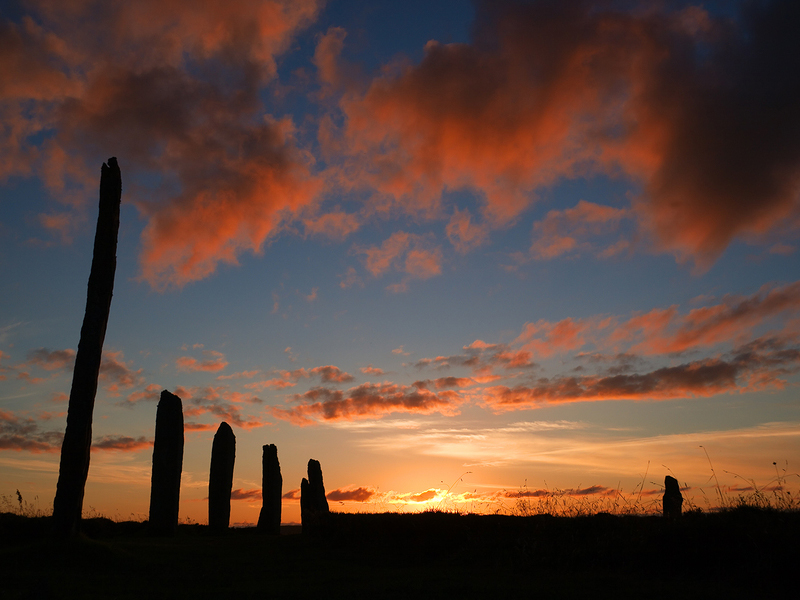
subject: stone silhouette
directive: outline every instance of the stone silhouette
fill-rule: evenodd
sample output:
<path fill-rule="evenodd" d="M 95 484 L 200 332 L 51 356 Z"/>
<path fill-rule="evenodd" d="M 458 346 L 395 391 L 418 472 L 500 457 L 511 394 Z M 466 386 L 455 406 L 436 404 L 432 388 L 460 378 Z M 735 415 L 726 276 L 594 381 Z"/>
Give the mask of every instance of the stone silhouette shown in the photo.
<path fill-rule="evenodd" d="M 262 506 L 257 525 L 257 530 L 263 533 L 274 535 L 280 534 L 282 491 L 282 478 L 277 453 L 277 447 L 273 444 L 262 446 Z"/>
<path fill-rule="evenodd" d="M 236 443 L 235 436 L 231 428 L 226 422 L 222 422 L 219 427 L 213 439 L 209 479 L 208 518 L 209 529 L 223 531 L 228 529 L 230 521 L 230 507 L 235 457 L 235 447 Z"/>
<path fill-rule="evenodd" d="M 663 497 L 663 516 L 670 518 L 677 518 L 681 516 L 683 499 L 678 482 L 673 476 L 665 476 L 665 489 Z"/>
<path fill-rule="evenodd" d="M 152 532 L 157 535 L 171 535 L 175 533 L 178 521 L 180 490 L 184 444 L 184 425 L 181 398 L 165 390 L 161 394 L 156 414 L 155 438 L 153 450 L 149 523 Z"/>
<path fill-rule="evenodd" d="M 88 283 L 86 307 L 74 367 L 72 385 L 69 399 L 66 430 L 62 445 L 56 494 L 54 499 L 52 523 L 56 534 L 62 536 L 76 536 L 80 523 L 85 486 L 89 469 L 93 413 L 103 346 L 113 292 L 122 184 L 120 171 L 116 158 L 112 156 L 101 168 L 99 208 L 91 269 Z"/>
<path fill-rule="evenodd" d="M 301 483 L 301 519 L 304 533 L 314 533 L 329 513 L 329 507 L 325 493 L 320 462 L 311 458 L 307 465 L 308 479 L 303 479 Z"/>

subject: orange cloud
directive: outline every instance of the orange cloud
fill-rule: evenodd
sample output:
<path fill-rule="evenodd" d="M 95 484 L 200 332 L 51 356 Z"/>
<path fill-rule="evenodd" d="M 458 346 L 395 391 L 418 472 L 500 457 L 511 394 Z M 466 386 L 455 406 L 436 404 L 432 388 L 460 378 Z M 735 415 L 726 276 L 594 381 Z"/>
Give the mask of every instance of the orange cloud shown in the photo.
<path fill-rule="evenodd" d="M 449 240 L 458 252 L 465 253 L 482 245 L 488 241 L 488 227 L 485 225 L 478 225 L 473 223 L 471 214 L 466 210 L 461 211 L 456 207 L 446 227 L 446 234 Z"/>
<path fill-rule="evenodd" d="M 539 379 L 531 386 L 496 386 L 485 389 L 481 405 L 496 412 L 531 409 L 554 403 L 586 401 L 619 400 L 664 400 L 678 398 L 709 397 L 723 393 L 753 391 L 765 389 L 780 389 L 786 384 L 782 377 L 800 370 L 800 349 L 786 346 L 783 341 L 775 338 L 763 338 L 736 349 L 723 357 L 698 360 L 676 366 L 664 367 L 645 373 L 631 373 L 627 369 L 607 375 L 574 376 Z"/>
<path fill-rule="evenodd" d="M 133 372 L 125 363 L 122 351 L 113 352 L 109 351 L 103 353 L 103 359 L 100 364 L 99 379 L 106 384 L 106 388 L 111 396 L 120 396 L 120 389 L 127 389 L 142 384 L 142 369 Z"/>
<path fill-rule="evenodd" d="M 133 438 L 128 436 L 109 435 L 97 439 L 92 442 L 92 451 L 109 450 L 116 451 L 135 452 L 150 448 L 153 444 L 152 440 L 149 440 L 144 437 Z"/>
<path fill-rule="evenodd" d="M 231 500 L 246 500 L 250 501 L 255 500 L 262 500 L 262 493 L 261 489 L 251 489 L 247 490 L 241 489 L 235 489 L 231 491 Z"/>
<path fill-rule="evenodd" d="M 554 323 L 543 320 L 532 323 L 526 323 L 521 334 L 514 340 L 514 344 L 521 344 L 522 349 L 541 357 L 546 357 L 559 352 L 565 352 L 581 348 L 586 342 L 586 334 L 596 326 L 594 322 L 583 320 L 574 320 L 570 317 Z"/>
<path fill-rule="evenodd" d="M 376 491 L 370 488 L 362 487 L 351 489 L 337 489 L 327 493 L 326 498 L 331 501 L 336 502 L 365 502 L 371 499 L 375 495 Z"/>
<path fill-rule="evenodd" d="M 83 211 L 85 192 L 95 186 L 99 149 L 114 146 L 131 181 L 141 174 L 163 176 L 164 185 L 141 198 L 134 184 L 125 197 L 136 204 L 148 221 L 142 235 L 141 276 L 155 288 L 180 286 L 213 273 L 220 262 L 234 264 L 242 251 L 258 252 L 290 214 L 308 204 L 321 186 L 310 174 L 311 157 L 296 148 L 291 122 L 266 116 L 259 92 L 276 74 L 276 56 L 288 49 L 293 37 L 315 17 L 322 2 L 315 0 L 216 0 L 199 4 L 183 0 L 166 3 L 153 0 L 97 8 L 91 3 L 57 3 L 35 0 L 27 5 L 34 14 L 20 25 L 0 24 L 11 43 L 2 48 L 3 93 L 13 96 L 0 110 L 13 135 L 0 137 L 4 158 L 0 176 L 38 174 L 73 211 Z M 42 219 L 62 232 L 74 217 L 68 213 L 50 213 Z M 30 139 L 40 133 L 48 134 L 38 145 Z"/>
<path fill-rule="evenodd" d="M 687 315 L 679 315 L 675 306 L 665 309 L 655 309 L 647 313 L 633 317 L 618 327 L 610 337 L 611 342 L 634 342 L 633 351 L 651 354 L 684 351 L 700 347 L 708 347 L 719 343 L 740 341 L 758 327 L 782 317 L 793 316 L 800 312 L 800 281 L 782 286 L 765 285 L 756 293 L 748 297 L 732 296 L 725 297 L 722 303 L 693 309 Z"/>
<path fill-rule="evenodd" d="M 604 233 L 613 233 L 618 228 L 620 221 L 630 217 L 630 211 L 596 204 L 582 200 L 573 208 L 561 211 L 551 210 L 542 221 L 534 222 L 533 231 L 534 240 L 530 249 L 531 257 L 539 259 L 550 259 L 567 254 L 571 254 L 578 250 L 592 250 L 593 246 L 588 240 Z M 604 250 L 600 250 L 600 254 L 609 252 L 610 246 Z"/>
<path fill-rule="evenodd" d="M 381 368 L 373 367 L 371 364 L 366 367 L 363 367 L 360 369 L 362 373 L 370 375 L 375 375 L 379 376 L 384 374 L 384 372 Z"/>
<path fill-rule="evenodd" d="M 339 210 L 335 210 L 334 212 L 326 213 L 314 218 L 308 218 L 302 219 L 306 234 L 325 236 L 338 241 L 344 240 L 345 238 L 359 229 L 361 224 L 357 215 L 345 213 Z"/>
<path fill-rule="evenodd" d="M 203 355 L 207 357 L 206 360 L 200 361 L 194 358 L 185 356 L 177 358 L 175 362 L 179 371 L 199 372 L 197 371 L 214 372 L 223 370 L 228 364 L 223 353 L 219 352 L 204 350 Z"/>
<path fill-rule="evenodd" d="M 610 229 L 622 218 L 632 218 L 657 247 L 705 269 L 735 238 L 770 240 L 768 233 L 782 229 L 789 216 L 797 216 L 800 185 L 800 137 L 789 134 L 800 126 L 800 115 L 793 109 L 800 97 L 800 83 L 791 77 L 800 48 L 793 26 L 800 20 L 800 8 L 789 2 L 768 2 L 747 6 L 740 18 L 714 17 L 695 7 L 677 11 L 669 7 L 625 12 L 589 1 L 562 3 L 480 3 L 472 44 L 426 43 L 424 58 L 416 65 L 400 59 L 385 67 L 364 87 L 348 84 L 339 104 L 345 122 L 339 131 L 327 119 L 322 143 L 347 153 L 340 166 L 349 186 L 378 191 L 371 200 L 376 210 L 402 209 L 414 215 L 441 219 L 443 192 L 456 188 L 478 191 L 484 223 L 494 227 L 508 223 L 531 204 L 538 191 L 563 179 L 602 173 L 626 176 L 642 186 L 642 194 L 634 198 L 632 210 L 606 215 L 607 221 L 580 220 L 570 224 L 566 212 L 544 220 L 531 249 L 534 257 L 549 258 L 584 246 L 586 236 Z M 321 79 L 331 82 L 343 66 L 335 57 L 345 43 L 342 33 L 327 39 L 324 69 L 319 62 Z M 457 245 L 469 238 L 458 237 L 467 220 L 457 216 L 448 232 Z M 623 240 L 597 251 L 603 256 L 623 251 L 628 243 Z"/>
<path fill-rule="evenodd" d="M 71 369 L 73 365 L 75 356 L 75 351 L 71 349 L 57 350 L 51 351 L 46 348 L 39 348 L 28 353 L 26 364 L 33 365 L 48 371 L 67 369 Z"/>
<path fill-rule="evenodd" d="M 365 383 L 349 390 L 345 393 L 339 390 L 332 390 L 325 388 L 314 388 L 303 394 L 294 395 L 294 400 L 299 403 L 291 408 L 272 407 L 272 415 L 301 426 L 319 423 L 377 417 L 397 412 L 425 414 L 438 413 L 445 415 L 458 415 L 458 407 L 465 399 L 456 392 L 447 390 L 435 393 L 423 388 L 386 383 L 378 384 Z"/>

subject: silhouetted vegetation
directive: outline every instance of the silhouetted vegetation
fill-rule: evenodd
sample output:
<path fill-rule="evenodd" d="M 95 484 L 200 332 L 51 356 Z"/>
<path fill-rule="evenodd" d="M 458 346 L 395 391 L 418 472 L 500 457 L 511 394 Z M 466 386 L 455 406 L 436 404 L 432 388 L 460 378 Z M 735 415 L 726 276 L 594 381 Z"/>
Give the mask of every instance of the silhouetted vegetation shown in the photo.
<path fill-rule="evenodd" d="M 300 528 L 283 526 L 281 536 L 261 535 L 256 528 L 232 529 L 220 534 L 203 525 L 180 525 L 174 538 L 151 537 L 145 522 L 116 523 L 103 517 L 83 520 L 82 537 L 68 542 L 48 538 L 48 517 L 28 517 L 11 513 L 0 514 L 0 553 L 4 598 L 53 597 L 55 589 L 69 591 L 57 597 L 205 598 L 224 593 L 226 597 L 263 598 L 265 588 L 279 598 L 428 597 L 442 593 L 459 597 L 496 597 L 511 593 L 549 597 L 630 597 L 638 590 L 650 597 L 744 597 L 760 597 L 771 584 L 793 574 L 799 557 L 800 512 L 744 507 L 717 512 L 690 512 L 677 520 L 656 516 L 619 516 L 600 514 L 579 517 L 480 515 L 435 511 L 412 514 L 331 514 L 314 537 L 287 534 Z"/>

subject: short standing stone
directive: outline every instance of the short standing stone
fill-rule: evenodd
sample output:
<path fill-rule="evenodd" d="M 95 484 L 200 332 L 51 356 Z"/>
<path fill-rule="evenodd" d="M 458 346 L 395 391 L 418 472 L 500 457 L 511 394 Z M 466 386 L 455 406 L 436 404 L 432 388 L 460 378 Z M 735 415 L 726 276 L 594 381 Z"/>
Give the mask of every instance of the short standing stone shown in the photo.
<path fill-rule="evenodd" d="M 663 497 L 663 513 L 665 517 L 672 518 L 677 518 L 681 516 L 683 499 L 677 479 L 670 476 L 665 476 L 665 489 Z"/>
<path fill-rule="evenodd" d="M 159 535 L 171 535 L 176 531 L 178 519 L 181 475 L 184 444 L 184 427 L 181 398 L 165 390 L 161 394 L 157 409 L 152 464 L 149 522 L 152 532 Z"/>
<path fill-rule="evenodd" d="M 326 498 L 320 462 L 311 458 L 308 463 L 308 479 L 303 479 L 301 483 L 301 519 L 304 532 L 310 532 L 317 527 L 329 512 L 329 506 Z"/>
<path fill-rule="evenodd" d="M 257 528 L 260 532 L 276 535 L 280 534 L 282 490 L 282 478 L 277 453 L 277 447 L 273 444 L 262 446 L 262 506 L 258 521 Z"/>
<path fill-rule="evenodd" d="M 208 501 L 209 515 L 209 528 L 218 531 L 228 530 L 230 521 L 230 507 L 235 457 L 235 436 L 231 428 L 226 422 L 222 422 L 219 427 L 213 439 L 209 481 L 209 497 Z"/>

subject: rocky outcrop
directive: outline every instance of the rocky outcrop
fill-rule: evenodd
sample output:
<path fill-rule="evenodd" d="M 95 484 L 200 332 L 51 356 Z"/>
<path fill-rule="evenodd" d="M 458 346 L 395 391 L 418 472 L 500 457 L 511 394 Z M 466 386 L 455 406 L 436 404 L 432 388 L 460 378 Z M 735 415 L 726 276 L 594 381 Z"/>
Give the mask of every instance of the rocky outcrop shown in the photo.
<path fill-rule="evenodd" d="M 226 422 L 222 422 L 219 427 L 213 439 L 209 479 L 208 518 L 209 528 L 218 532 L 224 531 L 228 529 L 230 521 L 231 496 L 235 458 L 235 436 L 231 428 Z"/>
<path fill-rule="evenodd" d="M 665 476 L 665 489 L 663 497 L 663 513 L 665 517 L 672 518 L 677 518 L 681 516 L 683 499 L 677 479 L 670 476 Z"/>
<path fill-rule="evenodd" d="M 184 443 L 184 425 L 181 398 L 165 390 L 161 394 L 156 413 L 156 421 L 152 463 L 149 525 L 152 533 L 158 535 L 173 535 L 177 529 Z"/>
<path fill-rule="evenodd" d="M 86 308 L 75 361 L 68 409 L 66 430 L 62 445 L 56 495 L 54 499 L 52 522 L 56 535 L 73 536 L 77 534 L 81 517 L 85 485 L 89 469 L 93 413 L 103 346 L 113 292 L 115 274 L 122 182 L 116 158 L 112 157 L 101 168 L 99 208 L 91 269 L 88 284 Z"/>
<path fill-rule="evenodd" d="M 280 534 L 282 490 L 282 478 L 277 453 L 277 447 L 273 444 L 262 446 L 262 505 L 256 529 L 260 532 L 272 535 Z"/>

